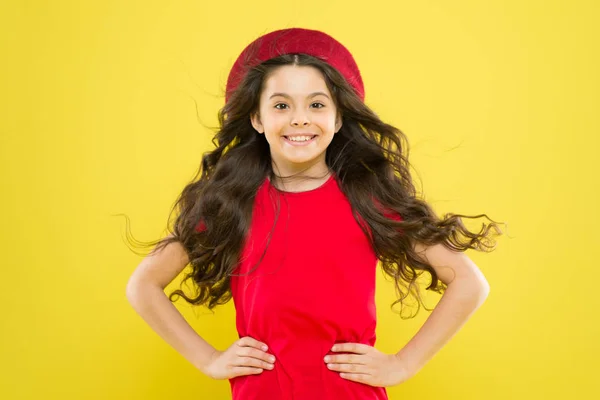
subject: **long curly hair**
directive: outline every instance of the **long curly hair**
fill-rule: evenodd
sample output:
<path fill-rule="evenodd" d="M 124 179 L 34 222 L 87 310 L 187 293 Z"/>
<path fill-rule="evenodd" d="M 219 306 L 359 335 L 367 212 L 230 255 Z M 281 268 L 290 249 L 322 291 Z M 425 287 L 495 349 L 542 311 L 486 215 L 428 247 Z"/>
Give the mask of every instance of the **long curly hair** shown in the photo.
<path fill-rule="evenodd" d="M 206 305 L 211 311 L 216 305 L 228 303 L 232 296 L 230 286 L 251 221 L 255 195 L 263 180 L 281 178 L 273 170 L 269 145 L 264 135 L 258 134 L 251 124 L 251 115 L 258 112 L 260 95 L 265 81 L 276 68 L 287 65 L 310 66 L 318 69 L 322 74 L 344 123 L 326 150 L 326 163 L 347 198 L 381 265 L 383 272 L 394 280 L 397 298 L 390 307 L 400 304 L 400 316 L 411 294 L 417 301 L 417 310 L 409 318 L 416 316 L 421 304 L 428 310 L 421 297 L 417 280 L 426 271 L 431 279 L 426 289 L 442 294 L 447 287 L 438 277 L 431 265 L 417 255 L 413 246 L 415 241 L 427 245 L 441 244 L 455 251 L 471 249 L 490 252 L 497 246 L 491 234 L 502 234 L 496 222 L 484 224 L 479 232 L 471 232 L 463 224 L 461 218 L 479 218 L 487 215 L 468 216 L 448 213 L 440 219 L 425 200 L 418 198 L 410 173 L 408 141 L 404 133 L 381 120 L 357 95 L 354 90 L 337 70 L 319 59 L 305 54 L 287 54 L 266 61 L 250 70 L 218 114 L 219 124 L 212 142 L 216 149 L 203 153 L 201 165 L 193 179 L 183 190 L 172 207 L 169 220 L 174 213 L 176 218 L 168 236 L 154 242 L 139 242 L 156 252 L 172 242 L 180 242 L 187 252 L 191 266 L 180 285 L 192 279 L 195 292 L 191 297 L 179 288 L 168 296 L 173 303 L 179 296 L 194 305 Z M 197 229 L 200 223 L 206 229 Z M 399 214 L 398 219 L 388 217 Z"/>

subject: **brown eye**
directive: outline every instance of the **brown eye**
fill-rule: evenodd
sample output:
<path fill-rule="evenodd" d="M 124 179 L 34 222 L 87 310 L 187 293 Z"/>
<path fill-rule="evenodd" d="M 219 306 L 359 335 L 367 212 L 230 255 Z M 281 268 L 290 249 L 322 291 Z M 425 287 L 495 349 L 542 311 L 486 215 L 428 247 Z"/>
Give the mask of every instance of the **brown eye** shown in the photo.
<path fill-rule="evenodd" d="M 279 110 L 282 110 L 282 108 L 277 107 L 279 106 L 286 106 L 287 108 L 287 104 L 283 103 L 278 103 L 273 107 Z M 326 106 L 321 103 L 316 102 L 311 104 L 311 105 L 315 105 L 316 104 L 320 106 L 321 107 L 315 107 L 318 109 L 325 107 Z"/>

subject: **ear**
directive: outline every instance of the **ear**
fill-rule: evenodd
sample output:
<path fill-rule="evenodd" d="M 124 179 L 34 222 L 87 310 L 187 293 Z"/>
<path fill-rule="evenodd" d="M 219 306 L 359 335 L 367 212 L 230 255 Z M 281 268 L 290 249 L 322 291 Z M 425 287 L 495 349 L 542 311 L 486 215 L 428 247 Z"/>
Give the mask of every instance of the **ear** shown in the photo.
<path fill-rule="evenodd" d="M 336 120 L 335 129 L 335 133 L 336 133 L 341 129 L 342 125 L 342 118 L 341 114 L 338 114 L 338 116 Z"/>
<path fill-rule="evenodd" d="M 253 113 L 255 114 L 251 114 L 250 119 L 251 119 L 251 123 L 255 130 L 260 134 L 264 133 L 264 129 L 260 120 L 260 115 L 259 117 L 258 113 Z"/>

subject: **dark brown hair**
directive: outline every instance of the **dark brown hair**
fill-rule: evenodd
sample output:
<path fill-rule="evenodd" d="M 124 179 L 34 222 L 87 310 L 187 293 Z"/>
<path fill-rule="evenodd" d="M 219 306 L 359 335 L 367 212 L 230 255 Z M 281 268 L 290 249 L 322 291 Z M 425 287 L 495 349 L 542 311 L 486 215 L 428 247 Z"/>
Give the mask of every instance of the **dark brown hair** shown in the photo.
<path fill-rule="evenodd" d="M 259 111 L 259 101 L 264 82 L 276 68 L 286 65 L 311 66 L 321 71 L 344 123 L 326 150 L 326 162 L 350 203 L 357 221 L 365 221 L 369 228 L 361 226 L 381 264 L 383 272 L 394 280 L 398 298 L 391 305 L 401 304 L 400 316 L 407 299 L 411 294 L 428 310 L 421 298 L 417 280 L 425 270 L 432 278 L 426 289 L 442 294 L 447 287 L 438 277 L 434 269 L 414 252 L 414 242 L 432 245 L 441 243 L 454 251 L 474 250 L 491 252 L 496 246 L 491 233 L 502 234 L 496 223 L 484 224 L 479 232 L 470 232 L 463 224 L 461 218 L 480 218 L 486 214 L 471 216 L 447 214 L 439 218 L 428 203 L 417 195 L 410 173 L 408 142 L 404 133 L 383 121 L 361 100 L 339 72 L 328 64 L 310 55 L 296 54 L 273 58 L 251 69 L 219 113 L 219 127 L 212 141 L 216 148 L 203 154 L 201 166 L 192 181 L 185 187 L 171 210 L 176 216 L 170 235 L 157 241 L 146 243 L 145 247 L 154 247 L 154 252 L 172 242 L 179 241 L 189 255 L 191 270 L 186 274 L 181 284 L 192 279 L 196 294 L 190 298 L 181 290 L 176 290 L 168 297 L 174 302 L 179 295 L 193 305 L 207 305 L 210 310 L 231 300 L 230 281 L 238 262 L 245 236 L 250 225 L 255 194 L 266 176 L 273 180 L 279 177 L 273 171 L 268 141 L 251 126 L 250 116 Z M 400 214 L 402 221 L 392 220 L 382 212 L 382 207 L 390 212 Z M 200 220 L 207 228 L 201 232 L 195 229 Z"/>

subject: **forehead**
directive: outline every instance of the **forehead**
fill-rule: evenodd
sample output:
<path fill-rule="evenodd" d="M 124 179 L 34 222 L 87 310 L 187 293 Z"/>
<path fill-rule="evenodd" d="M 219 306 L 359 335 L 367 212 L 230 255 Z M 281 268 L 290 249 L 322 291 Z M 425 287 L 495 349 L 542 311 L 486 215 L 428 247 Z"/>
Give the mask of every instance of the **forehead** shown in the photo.
<path fill-rule="evenodd" d="M 304 96 L 316 92 L 323 92 L 330 96 L 330 94 L 323 76 L 319 70 L 310 66 L 282 66 L 273 71 L 267 78 L 264 83 L 262 96 L 268 98 L 274 93 L 285 93 L 293 97 L 298 96 Z"/>

